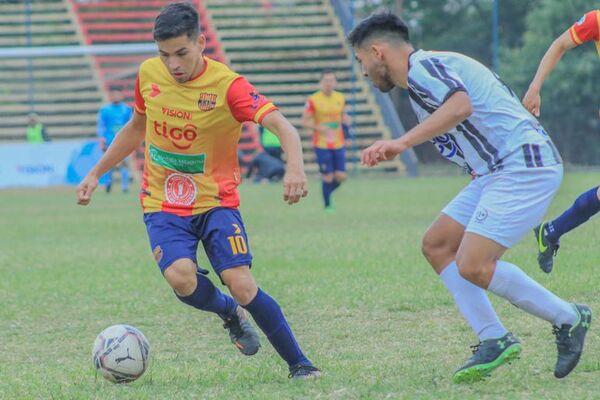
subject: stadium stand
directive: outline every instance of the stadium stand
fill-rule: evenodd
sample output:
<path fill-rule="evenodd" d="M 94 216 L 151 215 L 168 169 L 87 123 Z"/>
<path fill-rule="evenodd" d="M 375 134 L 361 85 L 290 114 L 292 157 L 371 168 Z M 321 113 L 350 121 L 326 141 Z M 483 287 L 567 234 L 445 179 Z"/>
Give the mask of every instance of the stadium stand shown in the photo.
<path fill-rule="evenodd" d="M 28 59 L 18 58 L 0 58 L 0 140 L 24 140 L 27 116 L 30 111 L 29 104 L 29 74 L 33 77 L 31 88 L 35 109 L 46 126 L 51 139 L 93 136 L 95 132 L 95 116 L 103 97 L 92 61 L 88 56 L 58 56 Z M 68 2 L 61 0 L 33 0 L 31 6 L 30 21 L 31 35 L 28 34 L 25 2 L 0 2 L 0 49 L 19 46 L 40 46 L 75 45 L 80 44 L 81 40 Z"/>
<path fill-rule="evenodd" d="M 339 83 L 338 89 L 347 95 L 348 111 L 356 113 L 356 137 L 355 146 L 360 150 L 379 138 L 390 137 L 376 103 L 364 79 L 356 69 L 353 74 L 350 50 L 346 44 L 342 28 L 328 0 L 203 0 L 204 4 L 225 54 L 233 69 L 246 76 L 264 94 L 272 99 L 293 124 L 300 128 L 302 113 L 307 96 L 318 89 L 318 82 L 322 69 L 335 70 Z M 301 130 L 307 170 L 316 171 L 315 157 L 312 150 L 311 133 Z M 350 151 L 349 159 L 357 158 L 358 152 Z M 398 163 L 387 167 L 395 170 L 402 165 Z"/>

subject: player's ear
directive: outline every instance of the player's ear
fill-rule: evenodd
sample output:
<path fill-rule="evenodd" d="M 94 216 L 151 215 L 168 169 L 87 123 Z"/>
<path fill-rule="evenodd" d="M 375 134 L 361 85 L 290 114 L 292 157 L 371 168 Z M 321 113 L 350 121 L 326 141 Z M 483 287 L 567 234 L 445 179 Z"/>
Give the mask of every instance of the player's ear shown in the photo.
<path fill-rule="evenodd" d="M 377 44 L 371 44 L 370 49 L 371 52 L 374 57 L 378 60 L 382 60 L 383 58 L 383 54 L 381 46 Z"/>
<path fill-rule="evenodd" d="M 197 41 L 199 48 L 200 52 L 203 53 L 206 47 L 206 38 L 203 34 L 199 34 L 198 37 Z"/>

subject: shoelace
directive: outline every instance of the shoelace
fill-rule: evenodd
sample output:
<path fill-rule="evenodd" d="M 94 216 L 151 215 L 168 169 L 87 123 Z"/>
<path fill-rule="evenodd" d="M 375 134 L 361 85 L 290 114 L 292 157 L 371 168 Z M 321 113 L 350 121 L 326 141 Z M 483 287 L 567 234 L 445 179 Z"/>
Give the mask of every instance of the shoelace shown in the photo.
<path fill-rule="evenodd" d="M 565 346 L 568 344 L 566 343 L 570 336 L 570 328 L 567 326 L 563 328 L 563 327 L 552 326 L 552 332 L 553 334 L 556 338 L 556 344 L 560 346 Z"/>
<path fill-rule="evenodd" d="M 243 333 L 243 331 L 241 327 L 239 316 L 235 315 L 231 315 L 225 320 L 223 325 L 224 329 L 228 329 L 237 337 L 241 336 Z"/>
<path fill-rule="evenodd" d="M 470 347 L 473 354 L 476 354 L 479 350 L 481 346 L 482 343 L 480 342 L 476 345 L 471 345 Z"/>

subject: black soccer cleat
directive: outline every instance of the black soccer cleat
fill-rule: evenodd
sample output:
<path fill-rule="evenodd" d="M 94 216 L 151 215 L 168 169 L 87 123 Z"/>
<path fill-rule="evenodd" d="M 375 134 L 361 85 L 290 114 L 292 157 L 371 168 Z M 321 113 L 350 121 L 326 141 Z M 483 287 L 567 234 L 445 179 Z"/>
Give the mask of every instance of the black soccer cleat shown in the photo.
<path fill-rule="evenodd" d="M 543 222 L 543 223 L 534 228 L 534 232 L 535 236 L 538 246 L 538 255 L 537 259 L 540 267 L 545 273 L 550 273 L 553 268 L 553 259 L 556 255 L 560 245 L 558 241 L 555 243 L 550 241 L 547 235 L 547 222 Z"/>
<path fill-rule="evenodd" d="M 249 321 L 246 311 L 238 305 L 235 311 L 223 318 L 224 322 L 223 327 L 229 331 L 229 335 L 232 343 L 239 349 L 242 354 L 249 356 L 256 354 L 261 346 L 259 337 L 255 329 Z"/>
<path fill-rule="evenodd" d="M 482 380 L 490 375 L 493 370 L 506 363 L 508 363 L 518 358 L 521 351 L 521 345 L 519 340 L 509 332 L 501 338 L 492 339 L 488 339 L 475 346 L 471 346 L 473 350 L 473 354 L 469 360 L 454 373 L 453 380 L 454 383 L 470 383 Z"/>
<path fill-rule="evenodd" d="M 590 325 L 592 318 L 592 313 L 589 307 L 585 305 L 575 304 L 574 307 L 578 314 L 578 319 L 574 326 L 563 324 L 560 328 L 556 326 L 553 327 L 553 333 L 556 337 L 558 356 L 555 368 L 554 375 L 557 378 L 564 378 L 575 368 L 579 361 L 583 350 L 585 337 Z"/>
<path fill-rule="evenodd" d="M 301 380 L 306 379 L 315 379 L 321 377 L 321 371 L 317 368 L 311 365 L 297 365 L 289 368 L 290 372 L 288 377 L 292 379 L 297 379 Z"/>

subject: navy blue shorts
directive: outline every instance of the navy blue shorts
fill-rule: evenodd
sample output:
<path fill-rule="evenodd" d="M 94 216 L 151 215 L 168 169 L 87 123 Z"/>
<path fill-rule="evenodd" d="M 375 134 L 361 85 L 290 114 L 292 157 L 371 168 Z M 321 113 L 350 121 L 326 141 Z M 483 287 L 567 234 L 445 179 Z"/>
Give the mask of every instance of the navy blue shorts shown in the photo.
<path fill-rule="evenodd" d="M 248 244 L 247 236 L 241 216 L 237 209 L 227 208 L 214 208 L 205 213 L 197 215 L 184 217 L 169 213 L 161 212 L 145 213 L 144 217 L 151 248 L 155 258 L 162 272 L 175 261 L 182 258 L 188 258 L 197 264 L 197 249 L 200 240 L 214 271 L 218 274 L 227 269 L 240 266 L 251 265 L 252 257 Z"/>
<path fill-rule="evenodd" d="M 321 174 L 331 174 L 335 172 L 345 172 L 346 170 L 345 161 L 346 163 L 346 149 L 343 147 L 338 149 L 327 149 L 315 148 L 315 150 L 318 166 L 319 164 L 319 170 Z"/>

